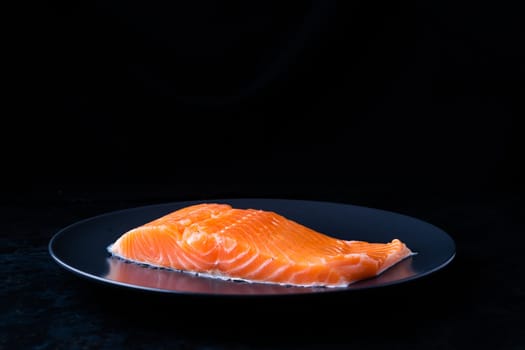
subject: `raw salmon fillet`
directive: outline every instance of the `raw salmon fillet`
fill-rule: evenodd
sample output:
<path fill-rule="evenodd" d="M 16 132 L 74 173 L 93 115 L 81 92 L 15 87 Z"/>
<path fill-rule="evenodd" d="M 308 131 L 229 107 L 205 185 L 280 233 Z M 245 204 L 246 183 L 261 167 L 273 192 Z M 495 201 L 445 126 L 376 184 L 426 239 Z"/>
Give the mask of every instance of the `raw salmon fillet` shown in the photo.
<path fill-rule="evenodd" d="M 107 248 L 110 253 L 125 260 L 152 266 L 189 272 L 206 277 L 252 282 L 311 287 L 343 287 L 358 281 L 376 276 L 402 260 L 414 254 L 401 240 L 395 239 L 387 243 L 380 243 L 337 239 L 312 229 L 274 212 L 255 209 L 237 209 L 227 204 L 213 203 L 194 204 L 175 211 L 126 232 Z"/>

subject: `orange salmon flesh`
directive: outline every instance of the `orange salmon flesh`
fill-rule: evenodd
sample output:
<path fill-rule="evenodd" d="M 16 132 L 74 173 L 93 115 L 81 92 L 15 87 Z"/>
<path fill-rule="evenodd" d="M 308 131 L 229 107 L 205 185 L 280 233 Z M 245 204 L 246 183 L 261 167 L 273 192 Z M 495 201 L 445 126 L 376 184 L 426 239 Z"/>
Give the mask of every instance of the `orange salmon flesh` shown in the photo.
<path fill-rule="evenodd" d="M 208 278 L 309 287 L 344 287 L 361 280 L 377 276 L 389 268 L 415 253 L 398 239 L 382 243 L 338 239 L 324 234 L 274 212 L 255 209 L 238 209 L 226 204 L 204 203 L 187 206 L 132 229 L 121 235 L 108 249 L 111 254 L 125 260 L 146 265 L 192 273 Z"/>

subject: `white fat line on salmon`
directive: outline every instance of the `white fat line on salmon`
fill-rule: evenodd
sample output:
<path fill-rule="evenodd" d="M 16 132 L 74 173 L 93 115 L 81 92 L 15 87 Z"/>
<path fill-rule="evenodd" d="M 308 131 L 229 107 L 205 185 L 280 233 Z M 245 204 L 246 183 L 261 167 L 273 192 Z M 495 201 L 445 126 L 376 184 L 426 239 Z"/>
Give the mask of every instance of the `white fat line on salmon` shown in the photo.
<path fill-rule="evenodd" d="M 216 234 L 221 234 L 238 225 L 242 222 L 255 215 L 253 212 L 249 212 L 245 214 L 245 215 L 238 219 L 234 222 L 222 228 L 220 231 L 216 232 Z"/>
<path fill-rule="evenodd" d="M 232 273 L 243 269 L 244 268 L 248 266 L 259 257 L 259 254 L 253 254 L 247 261 L 236 267 L 229 270 L 229 273 Z"/>
<path fill-rule="evenodd" d="M 220 261 L 220 263 L 229 264 L 234 262 L 240 259 L 250 252 L 250 250 L 249 249 L 245 249 L 242 253 L 238 254 L 230 259 L 225 259 Z M 219 257 L 216 259 L 219 260 Z"/>
<path fill-rule="evenodd" d="M 227 253 L 229 253 L 236 248 L 238 244 L 236 240 L 231 238 L 222 236 L 216 233 L 214 234 L 213 234 L 216 240 L 218 246 L 223 248 L 222 249 Z"/>
<path fill-rule="evenodd" d="M 256 267 L 256 269 L 246 275 L 247 277 L 251 277 L 256 275 L 275 259 L 271 258 L 270 258 L 266 260 L 263 263 Z"/>
<path fill-rule="evenodd" d="M 289 265 L 284 265 L 276 269 L 275 270 L 273 273 L 266 277 L 266 279 L 271 280 L 275 278 L 281 274 L 291 266 Z"/>

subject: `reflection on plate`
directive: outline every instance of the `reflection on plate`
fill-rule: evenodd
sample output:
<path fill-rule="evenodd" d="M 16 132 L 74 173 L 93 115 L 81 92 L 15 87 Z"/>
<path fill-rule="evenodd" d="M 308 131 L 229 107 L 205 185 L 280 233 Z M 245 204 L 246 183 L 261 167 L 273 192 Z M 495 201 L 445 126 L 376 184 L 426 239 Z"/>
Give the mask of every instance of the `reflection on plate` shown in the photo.
<path fill-rule="evenodd" d="M 455 243 L 448 234 L 435 226 L 415 218 L 387 211 L 340 203 L 283 199 L 256 199 L 230 199 L 212 200 L 216 202 L 228 203 L 235 207 L 271 210 L 326 234 L 343 239 L 365 240 L 371 242 L 386 242 L 398 237 L 418 254 L 403 261 L 376 277 L 358 282 L 343 288 L 323 288 L 291 287 L 268 284 L 219 280 L 171 270 L 154 268 L 128 262 L 112 256 L 107 252 L 106 247 L 127 230 L 185 206 L 210 201 L 189 201 L 147 206 L 112 212 L 81 221 L 65 228 L 56 233 L 49 243 L 50 254 L 58 264 L 66 269 L 79 275 L 97 281 L 129 288 L 165 293 L 211 295 L 279 295 L 321 293 L 379 287 L 409 281 L 427 275 L 444 267 L 455 257 Z"/>

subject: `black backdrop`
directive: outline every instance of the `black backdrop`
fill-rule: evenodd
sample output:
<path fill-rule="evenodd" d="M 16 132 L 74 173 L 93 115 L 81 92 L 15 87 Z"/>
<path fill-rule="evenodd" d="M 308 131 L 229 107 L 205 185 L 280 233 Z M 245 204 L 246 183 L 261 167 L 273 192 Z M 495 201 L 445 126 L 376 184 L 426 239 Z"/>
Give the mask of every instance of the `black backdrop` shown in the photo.
<path fill-rule="evenodd" d="M 86 2 L 51 0 L 31 4 L 19 1 L 21 15 L 6 29 L 3 56 L 15 58 L 3 67 L 15 80 L 6 80 L 1 128 L 0 275 L 6 275 L 0 324 L 0 348 L 112 348 L 165 348 L 167 344 L 187 348 L 225 349 L 230 342 L 235 349 L 296 348 L 348 349 L 350 345 L 392 349 L 523 348 L 524 286 L 518 272 L 525 271 L 523 256 L 523 170 L 522 87 L 524 74 L 522 4 L 517 0 L 492 2 L 437 0 L 378 3 L 367 1 L 195 1 L 147 2 L 111 0 Z M 236 297 L 218 313 L 205 305 L 178 298 L 161 299 L 111 291 L 66 274 L 50 257 L 47 244 L 58 230 L 82 219 L 119 209 L 167 201 L 254 196 L 338 201 L 396 211 L 428 221 L 450 233 L 457 245 L 457 255 L 447 270 L 414 284 L 364 293 L 357 298 L 291 300 L 239 303 Z M 298 321 L 302 332 L 290 332 L 289 325 Z"/>
<path fill-rule="evenodd" d="M 19 185 L 16 190 L 38 186 L 145 184 L 227 186 L 231 195 L 315 196 L 316 191 L 382 189 L 398 194 L 491 189 L 515 190 L 522 188 L 522 132 L 517 123 L 522 113 L 523 43 L 519 2 L 490 3 L 441 1 L 373 3 L 330 1 L 303 2 L 174 2 L 98 1 L 87 3 L 53 1 L 38 4 L 21 29 L 19 83 L 24 90 L 13 122 L 22 132 L 5 137 L 5 158 L 11 165 L 5 175 Z M 201 191 L 194 196 L 214 195 Z"/>

